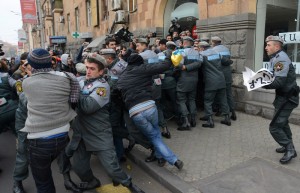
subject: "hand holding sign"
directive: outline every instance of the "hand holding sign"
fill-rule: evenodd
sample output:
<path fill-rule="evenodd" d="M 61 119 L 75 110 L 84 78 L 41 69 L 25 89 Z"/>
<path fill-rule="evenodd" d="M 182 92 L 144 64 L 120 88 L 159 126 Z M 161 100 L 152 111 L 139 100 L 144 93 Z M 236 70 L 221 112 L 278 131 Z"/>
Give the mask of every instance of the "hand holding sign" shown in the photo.
<path fill-rule="evenodd" d="M 271 72 L 265 68 L 263 68 L 257 71 L 256 73 L 254 72 L 250 69 L 246 67 L 246 71 L 243 72 L 244 85 L 247 87 L 248 91 L 251 91 L 262 87 L 270 84 L 274 81 L 274 77 L 272 72 Z"/>

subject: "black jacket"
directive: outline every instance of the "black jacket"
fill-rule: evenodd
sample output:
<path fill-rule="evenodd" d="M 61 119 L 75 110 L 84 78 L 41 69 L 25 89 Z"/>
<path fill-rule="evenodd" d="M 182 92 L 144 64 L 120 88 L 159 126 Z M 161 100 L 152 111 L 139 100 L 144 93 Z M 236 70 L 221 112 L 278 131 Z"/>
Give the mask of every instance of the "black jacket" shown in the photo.
<path fill-rule="evenodd" d="M 169 54 L 163 62 L 152 64 L 139 64 L 131 65 L 128 60 L 128 65 L 125 71 L 121 75 L 118 80 L 117 87 L 121 91 L 123 99 L 128 110 L 132 107 L 140 103 L 144 102 L 148 100 L 152 100 L 152 82 L 153 84 L 152 77 L 154 75 L 159 74 L 167 70 L 171 67 L 172 63 Z"/>

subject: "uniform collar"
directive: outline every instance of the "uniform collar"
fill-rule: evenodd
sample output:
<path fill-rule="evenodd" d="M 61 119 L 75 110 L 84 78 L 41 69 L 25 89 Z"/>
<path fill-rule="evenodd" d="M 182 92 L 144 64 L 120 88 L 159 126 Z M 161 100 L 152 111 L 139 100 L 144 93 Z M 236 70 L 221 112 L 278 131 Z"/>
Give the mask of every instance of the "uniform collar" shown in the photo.
<path fill-rule="evenodd" d="M 102 78 L 104 76 L 100 76 L 96 78 L 92 78 L 84 81 L 84 85 L 87 85 L 97 80 Z"/>
<path fill-rule="evenodd" d="M 282 51 L 283 50 L 279 50 L 268 57 L 271 59 L 274 58 L 278 53 Z"/>

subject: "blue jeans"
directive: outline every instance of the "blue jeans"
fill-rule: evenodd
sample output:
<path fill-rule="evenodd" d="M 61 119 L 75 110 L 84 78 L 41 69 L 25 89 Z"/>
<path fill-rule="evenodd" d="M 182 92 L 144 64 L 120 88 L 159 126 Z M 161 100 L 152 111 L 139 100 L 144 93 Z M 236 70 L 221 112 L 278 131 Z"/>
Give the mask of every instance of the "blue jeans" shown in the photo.
<path fill-rule="evenodd" d="M 51 163 L 57 158 L 59 154 L 63 152 L 69 140 L 68 135 L 62 137 L 50 139 L 28 139 L 28 152 L 29 156 L 28 156 L 32 174 L 35 181 L 36 186 L 37 190 L 37 193 L 54 193 L 56 192 L 52 176 Z"/>
<path fill-rule="evenodd" d="M 164 158 L 169 164 L 174 165 L 174 164 L 177 160 L 177 158 L 175 154 L 169 149 L 167 145 L 163 142 L 158 124 L 158 114 L 156 106 L 154 106 L 137 114 L 132 117 L 132 119 L 135 124 L 146 137 L 150 140 L 154 147 L 156 156 L 158 158 Z"/>

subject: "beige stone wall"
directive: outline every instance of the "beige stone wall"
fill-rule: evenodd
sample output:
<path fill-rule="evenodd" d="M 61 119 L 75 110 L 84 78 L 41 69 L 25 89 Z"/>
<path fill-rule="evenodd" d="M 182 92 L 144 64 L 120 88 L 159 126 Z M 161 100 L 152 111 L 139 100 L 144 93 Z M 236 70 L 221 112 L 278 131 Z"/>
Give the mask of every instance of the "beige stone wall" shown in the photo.
<path fill-rule="evenodd" d="M 99 13 L 99 25 L 95 27 L 93 26 L 88 27 L 86 24 L 86 7 L 85 0 L 73 0 L 71 1 L 63 1 L 63 9 L 64 7 L 63 15 L 66 21 L 67 14 L 70 14 L 71 22 L 71 33 L 67 32 L 67 20 L 64 24 L 58 23 L 59 14 L 55 15 L 54 20 L 56 27 L 55 33 L 59 35 L 63 35 L 67 36 L 68 42 L 79 41 L 72 37 L 72 34 L 75 30 L 75 8 L 78 7 L 80 14 L 80 21 L 79 32 L 92 32 L 94 37 L 94 38 L 98 37 L 102 35 L 108 34 L 113 24 L 115 17 L 115 12 L 111 10 L 111 1 L 109 1 L 108 8 L 110 10 L 108 19 L 103 19 L 103 1 L 99 0 L 99 7 L 98 5 Z M 129 20 L 129 30 L 134 32 L 139 30 L 145 33 L 148 31 L 155 31 L 155 27 L 163 27 L 163 19 L 164 9 L 168 0 L 137 0 L 137 11 L 133 13 L 130 13 Z M 127 11 L 127 0 L 123 0 L 122 5 L 123 9 Z M 122 24 L 117 24 L 114 31 L 115 31 L 122 27 Z"/>
<path fill-rule="evenodd" d="M 252 13 L 256 13 L 256 0 L 198 0 L 198 4 L 200 12 L 200 19 L 203 19 L 212 18 L 231 15 L 235 14 Z"/>

